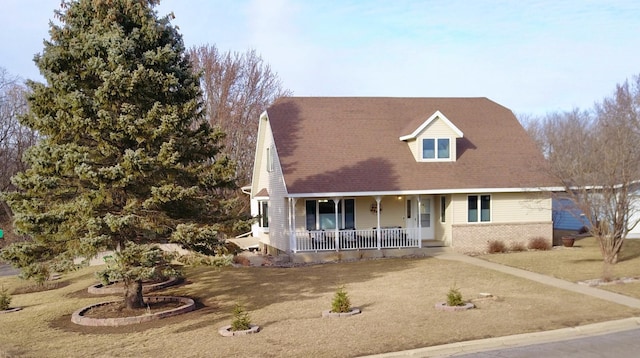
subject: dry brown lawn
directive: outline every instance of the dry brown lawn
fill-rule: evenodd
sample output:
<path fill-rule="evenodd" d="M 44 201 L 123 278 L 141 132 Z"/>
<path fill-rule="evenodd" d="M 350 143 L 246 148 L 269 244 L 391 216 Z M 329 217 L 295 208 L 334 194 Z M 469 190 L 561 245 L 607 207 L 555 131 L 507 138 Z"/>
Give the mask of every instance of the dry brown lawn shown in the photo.
<path fill-rule="evenodd" d="M 597 242 L 593 237 L 576 240 L 573 248 L 556 247 L 549 251 L 533 251 L 513 253 L 484 255 L 479 257 L 486 260 L 552 276 L 574 282 L 603 278 L 605 273 L 602 257 Z M 631 277 L 640 277 L 640 240 L 625 240 L 618 263 L 610 268 L 609 274 L 612 278 Z M 629 283 L 625 284 L 599 286 L 599 288 L 604 289 L 638 298 L 640 298 L 640 283 Z"/>
<path fill-rule="evenodd" d="M 560 328 L 639 315 L 640 311 L 458 262 L 428 258 L 376 260 L 291 268 L 259 267 L 226 268 L 221 270 L 202 267 L 188 269 L 186 282 L 160 293 L 190 296 L 198 301 L 199 309 L 184 315 L 134 326 L 114 327 L 84 327 L 71 324 L 70 316 L 73 311 L 86 305 L 111 299 L 113 296 L 92 297 L 85 289 L 96 281 L 91 268 L 65 275 L 59 288 L 50 291 L 13 295 L 12 306 L 24 306 L 22 311 L 0 315 L 0 357 L 262 357 L 347 357 L 409 349 L 453 342 Z M 263 327 L 259 334 L 240 337 L 220 337 L 217 328 L 230 323 L 232 307 L 237 302 L 244 304 L 254 323 Z M 476 301 L 477 309 L 461 312 L 436 311 L 433 305 L 444 300 L 452 284 L 459 287 L 465 299 L 472 299 L 482 292 L 493 293 L 497 300 Z M 330 308 L 331 299 L 339 285 L 344 285 L 353 305 L 362 309 L 362 314 L 346 318 L 321 318 L 321 311 Z M 0 284 L 12 291 L 25 283 L 14 277 L 0 278 Z"/>

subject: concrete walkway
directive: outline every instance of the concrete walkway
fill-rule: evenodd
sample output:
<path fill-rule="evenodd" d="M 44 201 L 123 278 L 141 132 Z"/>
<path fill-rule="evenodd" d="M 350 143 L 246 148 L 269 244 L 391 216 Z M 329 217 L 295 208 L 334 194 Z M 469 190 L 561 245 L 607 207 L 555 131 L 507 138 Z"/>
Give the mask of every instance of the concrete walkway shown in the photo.
<path fill-rule="evenodd" d="M 568 340 L 572 339 L 599 336 L 610 333 L 626 331 L 640 328 L 640 317 L 634 317 L 625 319 L 547 331 L 522 334 L 461 342 L 397 352 L 368 356 L 389 358 L 394 357 L 448 357 L 495 350 Z M 634 308 L 640 308 L 640 299 L 638 299 L 591 287 L 516 268 L 510 267 L 455 253 L 448 249 L 432 249 L 427 255 L 440 259 L 456 261 L 501 272 L 565 290 L 571 291 L 609 301 L 618 304 Z M 538 357 L 535 351 L 531 357 Z"/>
<path fill-rule="evenodd" d="M 582 294 L 591 296 L 623 305 L 634 308 L 640 308 L 640 299 L 638 299 L 608 291 L 559 279 L 545 275 L 507 266 L 452 252 L 440 251 L 430 255 L 437 258 L 461 262 L 501 272 L 541 283 L 547 285 Z"/>

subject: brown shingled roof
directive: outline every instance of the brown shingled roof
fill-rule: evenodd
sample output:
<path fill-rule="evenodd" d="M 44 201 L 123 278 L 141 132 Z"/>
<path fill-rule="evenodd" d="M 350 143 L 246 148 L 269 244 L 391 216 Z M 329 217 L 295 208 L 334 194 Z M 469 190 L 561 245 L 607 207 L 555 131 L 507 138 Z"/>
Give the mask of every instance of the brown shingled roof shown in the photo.
<path fill-rule="evenodd" d="M 267 110 L 278 154 L 289 193 L 333 193 L 422 190 L 442 190 L 496 188 L 537 188 L 557 185 L 544 172 L 544 159 L 531 138 L 526 133 L 510 110 L 486 98 L 439 98 L 287 97 L 279 100 Z M 457 140 L 457 160 L 453 162 L 416 162 L 407 144 L 398 138 L 412 132 L 438 110 L 464 133 L 464 137 Z"/>

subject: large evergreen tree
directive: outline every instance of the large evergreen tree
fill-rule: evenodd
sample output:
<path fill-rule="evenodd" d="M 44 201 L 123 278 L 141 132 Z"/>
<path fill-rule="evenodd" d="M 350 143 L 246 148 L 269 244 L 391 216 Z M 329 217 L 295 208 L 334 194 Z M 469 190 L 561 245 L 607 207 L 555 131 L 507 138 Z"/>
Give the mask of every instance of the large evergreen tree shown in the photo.
<path fill-rule="evenodd" d="M 192 247 L 211 247 L 219 238 L 219 229 L 234 219 L 228 214 L 231 203 L 220 195 L 223 191 L 235 188 L 233 164 L 221 153 L 222 132 L 211 128 L 204 118 L 198 77 L 193 71 L 180 34 L 167 17 L 159 17 L 154 9 L 160 0 L 71 0 L 62 2 L 62 10 L 55 12 L 59 24 L 50 23 L 50 40 L 44 42 L 44 51 L 34 58 L 47 84 L 30 82 L 29 114 L 23 118 L 23 123 L 39 132 L 43 139 L 29 150 L 25 159 L 30 168 L 12 179 L 18 190 L 4 195 L 15 214 L 15 229 L 33 239 L 5 250 L 3 258 L 22 268 L 28 277 L 41 274 L 48 269 L 68 267 L 74 257 L 91 257 L 104 248 L 117 249 L 116 263 L 103 273 L 107 276 L 123 280 L 127 288 L 124 299 L 127 307 L 142 307 L 142 280 L 157 275 L 166 263 L 166 258 L 149 244 L 171 240 Z"/>

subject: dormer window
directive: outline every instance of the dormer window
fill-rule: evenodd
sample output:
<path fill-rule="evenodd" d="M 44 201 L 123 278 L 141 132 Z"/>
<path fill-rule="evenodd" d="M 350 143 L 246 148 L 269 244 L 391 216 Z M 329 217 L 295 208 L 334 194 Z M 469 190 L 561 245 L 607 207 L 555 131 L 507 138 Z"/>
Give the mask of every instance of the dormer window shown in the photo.
<path fill-rule="evenodd" d="M 411 133 L 400 137 L 399 139 L 407 143 L 416 161 L 421 162 L 445 161 L 454 162 L 457 160 L 456 146 L 456 140 L 463 137 L 463 133 L 450 121 L 440 112 L 437 111 Z"/>
<path fill-rule="evenodd" d="M 447 160 L 451 158 L 450 149 L 450 138 L 424 138 L 422 141 L 422 159 L 429 160 Z"/>

